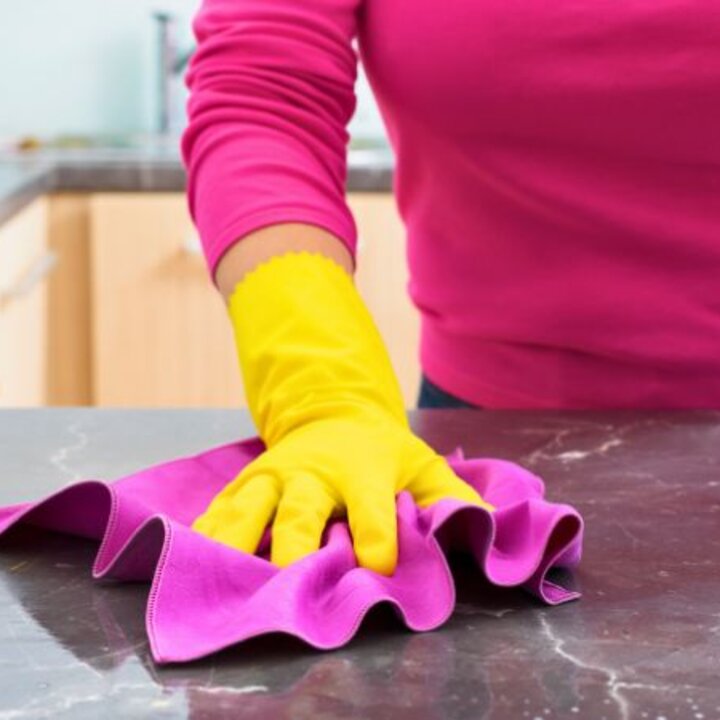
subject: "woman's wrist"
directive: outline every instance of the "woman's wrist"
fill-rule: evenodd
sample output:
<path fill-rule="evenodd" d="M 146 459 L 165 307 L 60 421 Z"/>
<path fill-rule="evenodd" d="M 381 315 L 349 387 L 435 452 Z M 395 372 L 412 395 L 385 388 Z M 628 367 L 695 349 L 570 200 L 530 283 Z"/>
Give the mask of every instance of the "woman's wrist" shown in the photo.
<path fill-rule="evenodd" d="M 328 231 L 320 227 L 303 223 L 280 223 L 264 227 L 250 233 L 239 240 L 227 251 L 218 264 L 215 274 L 216 285 L 227 303 L 238 283 L 248 274 L 260 264 L 275 256 L 295 251 L 308 251 L 323 254 L 336 262 L 351 276 L 354 271 L 354 259 L 344 243 Z"/>

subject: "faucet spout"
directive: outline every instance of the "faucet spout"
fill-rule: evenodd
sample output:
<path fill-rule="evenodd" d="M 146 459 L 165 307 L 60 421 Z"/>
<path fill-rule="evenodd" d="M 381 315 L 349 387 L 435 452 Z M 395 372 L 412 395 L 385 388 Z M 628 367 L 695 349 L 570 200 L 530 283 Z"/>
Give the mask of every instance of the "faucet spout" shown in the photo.
<path fill-rule="evenodd" d="M 177 39 L 177 17 L 171 13 L 163 12 L 155 12 L 153 16 L 158 25 L 159 70 L 158 75 L 158 86 L 159 94 L 157 124 L 157 131 L 164 135 L 170 133 L 172 109 L 175 105 L 175 79 L 183 70 L 187 64 L 193 52 L 192 48 L 183 53 L 179 51 Z"/>

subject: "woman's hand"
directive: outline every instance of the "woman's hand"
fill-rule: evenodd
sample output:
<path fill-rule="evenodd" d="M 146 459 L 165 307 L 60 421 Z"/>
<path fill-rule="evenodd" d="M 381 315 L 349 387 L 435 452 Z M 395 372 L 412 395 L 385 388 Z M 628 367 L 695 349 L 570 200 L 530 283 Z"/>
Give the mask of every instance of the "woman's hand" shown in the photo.
<path fill-rule="evenodd" d="M 360 565 L 386 575 L 394 573 L 397 560 L 396 493 L 409 490 L 419 506 L 425 507 L 444 497 L 451 497 L 492 509 L 472 487 L 457 477 L 443 458 L 393 418 L 364 414 L 356 417 L 333 417 L 309 423 L 296 429 L 249 465 L 215 498 L 207 511 L 195 524 L 196 529 L 212 538 L 249 553 L 255 553 L 266 526 L 273 520 L 271 562 L 283 567 L 318 549 L 327 520 L 347 514 L 357 558 Z"/>
<path fill-rule="evenodd" d="M 228 302 L 250 410 L 267 450 L 216 496 L 206 511 L 192 526 L 209 537 L 254 554 L 267 525 L 272 523 L 271 560 L 282 567 L 318 549 L 327 520 L 347 514 L 358 564 L 384 574 L 393 574 L 397 561 L 396 493 L 408 489 L 422 507 L 448 496 L 495 509 L 452 472 L 446 461 L 412 433 L 407 420 L 400 390 L 382 340 L 349 275 L 340 265 L 322 254 L 290 252 L 261 263 L 239 281 Z"/>

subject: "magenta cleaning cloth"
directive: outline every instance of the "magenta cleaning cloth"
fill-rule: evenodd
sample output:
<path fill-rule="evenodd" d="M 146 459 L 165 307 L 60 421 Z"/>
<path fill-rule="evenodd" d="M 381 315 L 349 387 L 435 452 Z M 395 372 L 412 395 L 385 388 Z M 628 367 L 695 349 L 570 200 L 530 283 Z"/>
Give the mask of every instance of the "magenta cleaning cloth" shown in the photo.
<path fill-rule="evenodd" d="M 352 639 L 368 609 L 380 602 L 391 602 L 409 630 L 426 631 L 441 626 L 453 612 L 456 590 L 446 555 L 451 551 L 469 552 L 488 581 L 499 586 L 518 586 L 551 606 L 579 598 L 580 593 L 562 587 L 545 577 L 551 568 L 573 569 L 580 563 L 584 522 L 573 506 L 545 501 L 543 480 L 512 462 L 496 459 L 465 459 L 459 450 L 447 458 L 456 473 L 497 508 L 493 512 L 448 498 L 422 510 L 407 491 L 397 495 L 399 557 L 396 572 L 389 577 L 358 567 L 346 519 L 336 519 L 327 524 L 320 550 L 281 570 L 269 561 L 271 530 L 267 530 L 255 555 L 229 548 L 189 528 L 213 498 L 250 461 L 264 450 L 262 443 L 255 438 L 160 464 L 109 483 L 93 480 L 75 483 L 37 502 L 0 508 L 0 535 L 19 522 L 101 541 L 92 571 L 94 577 L 129 581 L 148 580 L 152 584 L 145 616 L 153 658 L 160 663 L 192 660 L 255 636 L 271 632 L 289 633 L 320 649 L 338 648 Z"/>

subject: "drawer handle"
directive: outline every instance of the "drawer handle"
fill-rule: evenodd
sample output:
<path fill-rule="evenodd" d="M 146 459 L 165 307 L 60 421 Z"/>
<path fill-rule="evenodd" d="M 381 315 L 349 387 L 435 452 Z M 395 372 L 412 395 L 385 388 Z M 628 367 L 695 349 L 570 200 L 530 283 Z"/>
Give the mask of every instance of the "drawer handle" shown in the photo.
<path fill-rule="evenodd" d="M 183 242 L 182 248 L 185 253 L 195 256 L 203 256 L 203 248 L 199 236 L 195 234 L 188 234 L 185 238 Z"/>
<path fill-rule="evenodd" d="M 47 251 L 34 261 L 20 276 L 15 283 L 5 288 L 0 288 L 0 308 L 19 298 L 29 293 L 48 276 L 57 263 L 57 254 L 52 251 Z"/>

